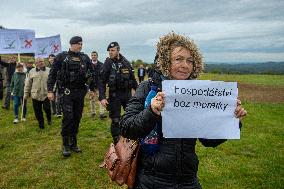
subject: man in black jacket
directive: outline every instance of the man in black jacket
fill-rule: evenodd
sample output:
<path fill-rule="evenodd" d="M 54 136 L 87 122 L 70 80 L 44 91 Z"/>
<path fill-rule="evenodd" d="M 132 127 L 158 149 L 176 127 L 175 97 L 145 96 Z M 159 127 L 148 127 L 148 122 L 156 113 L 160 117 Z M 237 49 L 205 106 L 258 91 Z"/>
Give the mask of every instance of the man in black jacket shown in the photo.
<path fill-rule="evenodd" d="M 115 144 L 118 141 L 120 132 L 119 126 L 119 122 L 121 114 L 121 105 L 125 109 L 128 102 L 131 96 L 131 90 L 137 88 L 137 82 L 134 75 L 134 71 L 127 59 L 119 53 L 121 48 L 117 42 L 113 42 L 108 45 L 107 51 L 109 52 L 109 56 L 106 60 L 101 71 L 99 82 L 98 84 L 99 88 L 99 99 L 102 105 L 106 107 L 109 111 L 109 115 L 112 121 L 111 124 L 111 133 Z M 109 99 L 107 100 L 105 95 L 106 89 L 106 84 L 108 85 L 109 91 Z"/>
<path fill-rule="evenodd" d="M 78 36 L 70 38 L 70 48 L 68 52 L 63 52 L 57 55 L 51 69 L 48 79 L 48 97 L 50 100 L 54 100 L 53 88 L 56 81 L 59 86 L 60 93 L 62 93 L 63 112 L 62 129 L 61 133 L 63 141 L 63 145 L 62 152 L 65 157 L 71 156 L 71 150 L 75 152 L 81 152 L 77 145 L 77 136 L 80 122 L 82 115 L 84 104 L 84 98 L 87 92 L 86 83 L 91 80 L 95 80 L 95 73 L 92 66 L 89 57 L 85 54 L 80 52 L 82 48 L 82 38 Z M 93 91 L 95 86 L 90 89 Z"/>
<path fill-rule="evenodd" d="M 5 101 L 2 107 L 3 109 L 7 109 L 8 110 L 10 106 L 10 100 L 11 96 L 10 85 L 13 73 L 15 72 L 16 66 L 16 57 L 14 56 L 12 56 L 9 61 L 9 63 L 3 62 L 0 56 L 0 62 L 1 66 L 6 67 L 6 73 L 7 77 L 6 82 L 6 94 Z"/>
<path fill-rule="evenodd" d="M 103 63 L 98 60 L 98 53 L 95 51 L 94 50 L 91 54 L 91 58 L 92 66 L 95 72 L 96 77 L 97 78 L 93 81 L 97 83 L 93 83 L 93 82 L 89 85 L 93 85 L 96 86 L 95 90 L 96 90 L 95 94 L 92 98 L 91 96 L 90 99 L 91 113 L 92 117 L 95 117 L 96 113 L 96 105 L 97 98 L 96 100 L 98 93 L 97 95 L 98 90 L 97 88 L 99 76 L 101 69 L 102 71 Z M 99 114 L 100 119 L 102 119 L 106 118 L 105 111 L 105 106 L 104 108 L 100 102 L 99 105 Z"/>
<path fill-rule="evenodd" d="M 146 70 L 142 64 L 141 64 L 138 69 L 137 76 L 138 74 L 139 81 L 139 85 L 143 80 L 144 82 L 144 78 L 146 74 Z"/>
<path fill-rule="evenodd" d="M 62 107 L 61 96 L 62 96 L 59 92 L 58 85 L 56 82 L 55 85 L 53 89 L 54 93 L 55 97 L 54 95 L 55 100 L 54 101 L 50 101 L 52 113 L 58 117 L 62 117 Z M 48 67 L 50 67 L 51 69 L 53 62 L 54 64 L 55 56 L 54 54 L 50 54 L 48 57 Z"/>
<path fill-rule="evenodd" d="M 50 102 L 52 113 L 54 115 L 56 115 L 57 111 L 57 106 L 58 108 L 57 104 L 58 100 L 57 101 L 58 97 L 58 96 L 56 92 L 56 83 L 54 89 L 55 100 L 51 101 Z M 48 65 L 47 65 L 50 69 L 51 67 L 54 62 L 55 56 L 54 54 L 50 54 L 48 57 Z"/>

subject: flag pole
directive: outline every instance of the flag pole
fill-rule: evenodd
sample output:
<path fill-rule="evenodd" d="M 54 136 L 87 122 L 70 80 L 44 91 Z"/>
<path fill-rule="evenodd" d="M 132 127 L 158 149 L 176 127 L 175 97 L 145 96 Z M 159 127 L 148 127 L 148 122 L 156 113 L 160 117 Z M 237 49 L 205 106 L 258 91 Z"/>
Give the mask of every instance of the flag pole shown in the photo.
<path fill-rule="evenodd" d="M 18 53 L 18 62 L 21 62 L 20 53 Z"/>
<path fill-rule="evenodd" d="M 25 103 L 25 99 L 23 98 L 22 97 L 22 102 L 21 115 L 21 121 L 23 121 L 23 116 Z"/>

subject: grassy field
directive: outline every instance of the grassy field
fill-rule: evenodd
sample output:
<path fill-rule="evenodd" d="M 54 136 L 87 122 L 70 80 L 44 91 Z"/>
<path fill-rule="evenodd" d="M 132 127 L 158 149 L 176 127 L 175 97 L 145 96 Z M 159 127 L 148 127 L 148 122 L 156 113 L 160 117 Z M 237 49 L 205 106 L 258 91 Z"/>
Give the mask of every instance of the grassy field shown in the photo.
<path fill-rule="evenodd" d="M 219 74 L 203 73 L 200 78 L 206 80 L 211 80 L 230 81 L 236 81 L 239 83 L 251 84 L 258 85 L 263 85 L 273 87 L 284 87 L 284 75 L 245 75 L 225 74 Z"/>
<path fill-rule="evenodd" d="M 106 149 L 111 141 L 109 130 L 110 120 L 92 119 L 89 114 L 89 110 L 88 101 L 85 102 L 85 107 L 80 129 L 79 138 L 79 144 L 83 151 L 83 154 L 72 154 L 72 158 L 64 159 L 61 154 L 60 119 L 54 117 L 52 126 L 46 126 L 45 130 L 39 130 L 37 123 L 34 117 L 30 101 L 29 99 L 28 114 L 27 122 L 13 125 L 13 114 L 12 110 L 0 110 L 0 188 L 92 188 L 96 189 L 105 188 L 120 188 L 111 182 L 107 176 L 106 172 L 98 167 L 102 161 Z M 206 148 L 198 144 L 197 149 L 197 153 L 200 161 L 199 170 L 199 179 L 204 189 L 219 188 L 237 189 L 242 188 L 283 188 L 284 184 L 284 115 L 284 102 L 278 103 L 254 102 L 247 100 L 243 100 L 243 106 L 250 112 L 244 121 L 241 133 L 241 140 L 231 140 L 216 148 Z M 203 79 L 235 81 L 269 87 L 284 87 L 284 76 L 232 75 L 218 75 L 206 74 L 202 76 Z"/>

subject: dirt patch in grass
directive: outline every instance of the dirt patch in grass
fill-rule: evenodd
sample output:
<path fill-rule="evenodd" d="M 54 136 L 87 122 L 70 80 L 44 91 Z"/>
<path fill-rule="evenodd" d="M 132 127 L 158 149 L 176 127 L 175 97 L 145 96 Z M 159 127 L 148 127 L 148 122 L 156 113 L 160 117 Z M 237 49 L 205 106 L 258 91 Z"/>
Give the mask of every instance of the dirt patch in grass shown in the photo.
<path fill-rule="evenodd" d="M 284 103 L 284 88 L 267 86 L 260 85 L 246 84 L 240 83 L 238 84 L 239 92 L 239 97 L 242 101 L 243 100 L 251 102 L 258 102 L 277 103 Z"/>

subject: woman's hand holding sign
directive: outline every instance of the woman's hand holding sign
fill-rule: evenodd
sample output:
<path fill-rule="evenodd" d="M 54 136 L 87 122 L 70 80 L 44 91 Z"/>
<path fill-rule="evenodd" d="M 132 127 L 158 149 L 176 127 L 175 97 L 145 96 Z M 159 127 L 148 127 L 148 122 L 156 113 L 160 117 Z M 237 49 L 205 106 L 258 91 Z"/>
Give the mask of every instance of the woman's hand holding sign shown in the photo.
<path fill-rule="evenodd" d="M 163 92 L 158 92 L 156 96 L 151 100 L 151 108 L 154 113 L 158 115 L 161 115 L 161 111 L 162 112 L 165 105 L 164 99 L 165 95 Z"/>
<path fill-rule="evenodd" d="M 239 118 L 240 120 L 240 121 L 247 115 L 247 111 L 241 106 L 241 102 L 238 98 L 237 101 L 237 106 L 235 110 L 235 114 L 236 118 Z"/>

